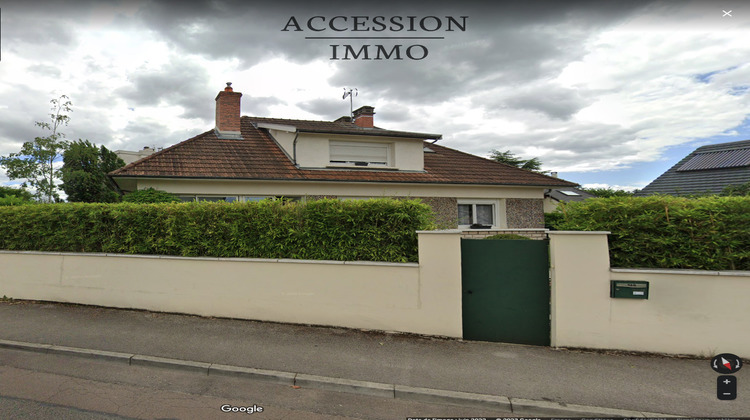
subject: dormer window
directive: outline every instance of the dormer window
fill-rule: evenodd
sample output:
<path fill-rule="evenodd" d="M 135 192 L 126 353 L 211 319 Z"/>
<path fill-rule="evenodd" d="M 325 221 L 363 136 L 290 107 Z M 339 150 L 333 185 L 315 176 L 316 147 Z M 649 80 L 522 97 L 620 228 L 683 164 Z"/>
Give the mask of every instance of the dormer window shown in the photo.
<path fill-rule="evenodd" d="M 390 143 L 368 142 L 357 142 L 337 141 L 329 140 L 330 161 L 330 165 L 341 166 L 370 167 L 388 167 L 392 166 L 390 159 Z"/>

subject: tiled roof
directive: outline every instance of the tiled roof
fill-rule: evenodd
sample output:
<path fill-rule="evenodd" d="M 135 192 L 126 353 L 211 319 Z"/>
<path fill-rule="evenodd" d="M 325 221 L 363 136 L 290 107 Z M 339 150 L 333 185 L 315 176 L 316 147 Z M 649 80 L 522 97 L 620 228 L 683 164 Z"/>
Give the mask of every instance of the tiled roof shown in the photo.
<path fill-rule="evenodd" d="M 577 185 L 564 180 L 528 171 L 431 143 L 424 144 L 435 153 L 424 153 L 424 172 L 415 172 L 369 169 L 298 169 L 265 130 L 255 127 L 253 123 L 263 122 L 275 124 L 293 125 L 301 131 L 330 132 L 363 135 L 385 135 L 418 138 L 437 138 L 425 134 L 341 126 L 354 124 L 279 119 L 242 117 L 241 122 L 242 140 L 218 139 L 214 131 L 209 131 L 165 149 L 110 173 L 114 177 L 146 177 L 281 180 L 316 181 L 425 183 L 444 184 L 527 185 L 551 187 L 564 187 Z M 324 127 L 332 127 L 327 131 Z"/>
<path fill-rule="evenodd" d="M 242 117 L 243 120 L 247 119 L 253 123 L 265 123 L 295 126 L 299 132 L 346 134 L 376 136 L 399 137 L 430 139 L 439 139 L 443 136 L 439 134 L 422 133 L 387 130 L 376 127 L 370 128 L 360 127 L 350 122 L 322 121 L 299 120 L 257 117 Z"/>
<path fill-rule="evenodd" d="M 750 147 L 750 140 L 745 140 L 704 146 L 696 149 L 635 195 L 642 196 L 656 194 L 686 195 L 711 193 L 718 194 L 727 186 L 750 182 L 750 163 L 747 159 L 747 151 Z"/>
<path fill-rule="evenodd" d="M 576 188 L 560 188 L 558 189 L 551 189 L 545 192 L 545 196 L 549 196 L 559 202 L 582 201 L 589 198 L 594 198 L 597 196 Z"/>

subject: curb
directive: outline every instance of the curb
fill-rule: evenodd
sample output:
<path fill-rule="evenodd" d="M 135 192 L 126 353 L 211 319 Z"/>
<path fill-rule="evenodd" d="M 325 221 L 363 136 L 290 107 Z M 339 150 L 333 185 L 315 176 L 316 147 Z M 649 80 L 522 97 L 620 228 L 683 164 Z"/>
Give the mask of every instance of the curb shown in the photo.
<path fill-rule="evenodd" d="M 424 388 L 304 374 L 209 363 L 117 352 L 6 340 L 0 339 L 0 348 L 112 361 L 129 365 L 157 367 L 211 375 L 230 376 L 281 384 L 388 398 L 483 408 L 506 410 L 518 415 L 541 416 L 561 416 L 565 417 L 588 416 L 643 418 L 656 417 L 661 418 L 678 416 L 668 414 L 636 411 L 542 401 L 483 394 Z"/>

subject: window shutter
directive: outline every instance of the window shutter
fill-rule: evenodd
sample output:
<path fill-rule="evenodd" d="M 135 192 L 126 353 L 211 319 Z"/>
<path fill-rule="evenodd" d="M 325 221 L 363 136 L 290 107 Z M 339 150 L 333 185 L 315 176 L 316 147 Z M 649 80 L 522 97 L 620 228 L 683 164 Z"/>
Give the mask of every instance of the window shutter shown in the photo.
<path fill-rule="evenodd" d="M 353 164 L 356 162 L 366 162 L 371 164 L 388 166 L 388 145 L 379 143 L 364 143 L 330 141 L 330 161 L 337 163 L 348 163 Z"/>

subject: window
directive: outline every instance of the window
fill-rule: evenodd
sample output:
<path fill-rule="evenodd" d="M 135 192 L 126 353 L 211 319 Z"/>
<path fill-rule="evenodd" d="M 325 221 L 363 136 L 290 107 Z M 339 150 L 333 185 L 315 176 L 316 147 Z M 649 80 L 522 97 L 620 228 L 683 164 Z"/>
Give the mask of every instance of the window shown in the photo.
<path fill-rule="evenodd" d="M 245 196 L 241 198 L 243 202 L 255 202 L 270 198 L 269 196 Z"/>
<path fill-rule="evenodd" d="M 286 202 L 297 202 L 302 200 L 302 196 L 243 196 L 242 199 L 243 202 L 256 202 L 266 200 L 278 200 Z"/>
<path fill-rule="evenodd" d="M 560 190 L 559 192 L 567 196 L 580 196 L 580 194 L 576 192 L 572 191 L 564 190 Z"/>
<path fill-rule="evenodd" d="M 333 141 L 329 141 L 330 160 L 330 164 L 339 166 L 384 167 L 391 166 L 389 163 L 389 144 L 385 143 L 367 142 L 355 142 Z"/>
<path fill-rule="evenodd" d="M 459 226 L 470 226 L 476 224 L 488 226 L 495 226 L 495 204 L 491 203 L 458 203 L 458 221 Z"/>
<path fill-rule="evenodd" d="M 197 200 L 198 201 L 220 202 L 223 201 L 228 202 L 232 202 L 237 201 L 237 196 L 199 196 L 198 195 Z"/>

